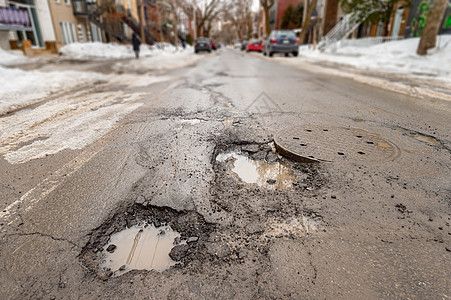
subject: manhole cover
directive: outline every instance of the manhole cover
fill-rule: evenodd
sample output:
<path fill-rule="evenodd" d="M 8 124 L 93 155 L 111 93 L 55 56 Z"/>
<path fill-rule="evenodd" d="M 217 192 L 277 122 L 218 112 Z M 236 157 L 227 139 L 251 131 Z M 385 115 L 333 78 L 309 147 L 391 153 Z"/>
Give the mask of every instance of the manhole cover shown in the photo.
<path fill-rule="evenodd" d="M 279 132 L 274 139 L 277 151 L 281 154 L 295 160 L 302 162 L 317 162 L 324 161 L 328 162 L 348 160 L 355 161 L 376 162 L 396 159 L 400 152 L 396 145 L 382 138 L 377 134 L 360 129 L 352 128 L 330 127 L 311 127 L 293 127 L 285 129 Z"/>

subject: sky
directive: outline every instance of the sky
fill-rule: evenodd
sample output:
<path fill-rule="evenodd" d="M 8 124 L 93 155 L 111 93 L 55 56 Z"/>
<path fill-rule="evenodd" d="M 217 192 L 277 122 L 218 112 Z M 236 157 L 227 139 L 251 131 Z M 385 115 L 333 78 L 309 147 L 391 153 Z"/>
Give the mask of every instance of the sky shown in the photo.
<path fill-rule="evenodd" d="M 252 11 L 253 11 L 257 12 L 259 7 L 259 0 L 253 0 Z"/>

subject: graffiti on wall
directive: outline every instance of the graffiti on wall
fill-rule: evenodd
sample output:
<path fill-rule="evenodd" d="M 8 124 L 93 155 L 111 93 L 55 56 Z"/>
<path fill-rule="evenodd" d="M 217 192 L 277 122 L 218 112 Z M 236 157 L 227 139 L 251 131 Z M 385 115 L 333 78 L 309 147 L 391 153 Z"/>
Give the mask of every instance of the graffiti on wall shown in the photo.
<path fill-rule="evenodd" d="M 419 4 L 417 10 L 417 12 L 414 18 L 412 19 L 411 24 L 411 32 L 410 36 L 413 37 L 417 37 L 421 36 L 423 30 L 426 23 L 428 12 L 429 14 L 431 0 L 422 0 Z"/>
<path fill-rule="evenodd" d="M 446 14 L 442 29 L 445 30 L 451 30 L 451 2 L 447 10 L 447 14 Z"/>

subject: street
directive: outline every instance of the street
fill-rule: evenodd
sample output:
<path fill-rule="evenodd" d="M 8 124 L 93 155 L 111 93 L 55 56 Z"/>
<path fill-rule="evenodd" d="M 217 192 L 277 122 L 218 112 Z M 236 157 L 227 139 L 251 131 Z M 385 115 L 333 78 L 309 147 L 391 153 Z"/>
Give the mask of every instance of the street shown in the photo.
<path fill-rule="evenodd" d="M 419 98 L 310 69 L 309 65 L 294 66 L 286 63 L 293 57 L 267 57 L 225 48 L 211 54 L 202 54 L 188 66 L 164 70 L 141 65 L 135 60 L 122 60 L 122 69 L 112 68 L 110 62 L 70 62 L 29 68 L 95 70 L 109 76 L 83 87 L 54 94 L 30 105 L 0 116 L 0 192 L 1 196 L 0 231 L 0 284 L 4 299 L 360 299 L 446 299 L 450 297 L 451 235 L 451 102 L 424 97 Z M 313 145 L 311 156 L 320 162 L 303 163 L 277 153 L 274 140 L 303 129 L 313 134 L 296 147 Z M 170 258 L 165 266 L 151 268 L 158 252 L 147 256 L 139 241 L 153 234 L 160 243 L 168 237 Z M 369 150 L 360 150 L 348 135 L 358 132 L 379 142 L 366 141 Z M 136 230 L 126 240 L 112 237 L 128 228 Z M 144 257 L 144 266 L 131 263 L 134 255 Z M 119 254 L 123 246 L 125 252 L 116 264 L 109 255 Z M 338 154 L 332 161 L 320 159 L 325 153 Z"/>

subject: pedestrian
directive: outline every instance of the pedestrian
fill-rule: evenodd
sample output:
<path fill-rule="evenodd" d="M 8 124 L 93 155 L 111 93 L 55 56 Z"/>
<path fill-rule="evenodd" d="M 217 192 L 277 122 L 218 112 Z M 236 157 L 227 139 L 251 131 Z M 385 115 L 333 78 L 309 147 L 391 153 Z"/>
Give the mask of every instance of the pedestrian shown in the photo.
<path fill-rule="evenodd" d="M 134 32 L 132 36 L 132 41 L 133 49 L 135 53 L 136 59 L 140 58 L 139 57 L 140 48 L 141 42 Z"/>
<path fill-rule="evenodd" d="M 187 49 L 186 48 L 185 40 L 183 39 L 181 40 L 183 49 Z"/>

